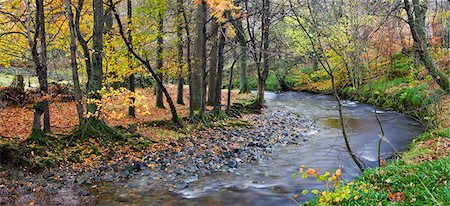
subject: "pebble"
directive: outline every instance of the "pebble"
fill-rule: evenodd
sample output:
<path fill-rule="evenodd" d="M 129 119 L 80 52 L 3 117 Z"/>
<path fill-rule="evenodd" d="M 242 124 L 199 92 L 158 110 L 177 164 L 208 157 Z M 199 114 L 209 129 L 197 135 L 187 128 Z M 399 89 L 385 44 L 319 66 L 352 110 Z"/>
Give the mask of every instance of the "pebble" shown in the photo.
<path fill-rule="evenodd" d="M 161 182 L 166 185 L 179 190 L 188 187 L 190 183 L 197 181 L 201 175 L 209 175 L 214 172 L 227 172 L 234 173 L 239 171 L 238 167 L 249 162 L 261 163 L 270 158 L 271 153 L 277 145 L 293 144 L 298 145 L 300 141 L 307 142 L 309 132 L 319 130 L 311 121 L 291 113 L 275 111 L 267 111 L 260 115 L 251 115 L 244 117 L 253 125 L 245 127 L 225 128 L 217 128 L 213 130 L 202 131 L 195 135 L 198 138 L 185 138 L 169 143 L 169 149 L 145 154 L 144 163 L 124 160 L 110 165 L 106 163 L 89 171 L 64 171 L 60 173 L 47 172 L 38 177 L 32 177 L 29 181 L 37 183 L 30 187 L 20 188 L 16 191 L 24 194 L 32 192 L 38 185 L 45 188 L 49 182 L 49 192 L 53 194 L 69 188 L 79 196 L 91 196 L 90 192 L 84 189 L 80 189 L 79 185 L 87 184 L 91 185 L 94 179 L 96 184 L 102 181 L 115 182 L 136 176 L 141 176 L 147 179 L 150 183 Z M 126 194 L 121 194 L 116 198 L 120 201 L 126 203 L 131 201 L 130 196 Z M 11 196 L 10 191 L 0 189 L 0 201 L 4 192 Z M 171 150 L 170 147 L 181 147 L 180 151 Z M 29 174 L 18 174 L 23 180 Z M 155 165 L 150 168 L 146 165 Z"/>

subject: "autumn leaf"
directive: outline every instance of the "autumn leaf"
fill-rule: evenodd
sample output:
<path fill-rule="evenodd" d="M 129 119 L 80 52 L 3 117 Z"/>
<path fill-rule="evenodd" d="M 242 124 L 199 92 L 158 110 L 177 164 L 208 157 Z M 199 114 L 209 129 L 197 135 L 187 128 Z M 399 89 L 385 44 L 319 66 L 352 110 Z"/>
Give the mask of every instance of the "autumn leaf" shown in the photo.
<path fill-rule="evenodd" d="M 393 202 L 401 202 L 405 200 L 406 198 L 404 193 L 400 192 L 395 192 L 397 193 L 389 193 L 388 196 L 389 200 Z"/>

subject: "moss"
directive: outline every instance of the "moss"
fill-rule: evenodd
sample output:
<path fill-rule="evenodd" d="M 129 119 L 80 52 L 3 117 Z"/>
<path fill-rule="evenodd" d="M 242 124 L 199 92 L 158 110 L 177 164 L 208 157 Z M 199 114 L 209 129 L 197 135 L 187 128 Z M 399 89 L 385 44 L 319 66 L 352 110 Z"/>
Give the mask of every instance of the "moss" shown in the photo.
<path fill-rule="evenodd" d="M 93 138 L 99 138 L 107 140 L 116 139 L 123 139 L 125 138 L 117 129 L 110 127 L 105 123 L 102 121 L 95 118 L 89 118 L 75 130 L 71 136 L 72 139 L 76 138 L 80 139 Z"/>
<path fill-rule="evenodd" d="M 25 140 L 29 143 L 34 143 L 40 146 L 48 146 L 50 145 L 50 141 L 49 136 L 48 136 L 40 129 L 36 128 L 32 128 L 32 132 L 28 138 Z"/>
<path fill-rule="evenodd" d="M 442 90 L 432 90 L 429 85 L 410 78 L 398 78 L 391 80 L 380 78 L 372 82 L 373 98 L 371 92 L 370 85 L 366 84 L 357 89 L 352 87 L 346 87 L 341 91 L 341 95 L 345 98 L 354 99 L 361 102 L 375 105 L 384 109 L 395 110 L 410 115 L 419 119 L 426 125 L 432 128 L 436 127 L 439 124 L 436 119 L 429 117 L 434 115 L 434 111 L 430 110 L 430 105 L 440 101 L 443 94 Z"/>

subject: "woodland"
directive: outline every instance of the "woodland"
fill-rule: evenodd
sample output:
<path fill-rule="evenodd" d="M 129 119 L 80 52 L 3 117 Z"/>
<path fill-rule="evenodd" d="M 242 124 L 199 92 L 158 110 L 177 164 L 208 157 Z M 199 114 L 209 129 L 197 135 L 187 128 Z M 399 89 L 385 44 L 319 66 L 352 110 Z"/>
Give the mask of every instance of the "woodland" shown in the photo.
<path fill-rule="evenodd" d="M 240 168 L 271 160 L 271 154 L 284 144 L 306 144 L 314 138 L 312 130 L 326 130 L 323 121 L 280 109 L 269 95 L 298 94 L 323 95 L 331 98 L 333 105 L 328 108 L 338 119 L 335 133 L 354 170 L 338 167 L 327 169 L 298 164 L 291 178 L 313 180 L 322 185 L 309 188 L 298 187 L 282 192 L 271 186 L 271 191 L 282 196 L 287 202 L 232 202 L 199 200 L 201 205 L 394 205 L 450 205 L 450 0 L 0 0 L 0 205 L 93 205 L 97 204 L 154 205 L 192 205 L 181 198 L 161 195 L 152 190 L 156 197 L 146 202 L 133 194 L 107 195 L 111 187 L 120 187 L 118 182 L 130 184 L 139 177 L 153 177 L 155 184 L 149 188 L 175 192 L 194 187 L 194 183 L 217 173 L 237 174 Z M 352 126 L 349 119 L 348 101 L 373 105 L 372 114 L 376 122 L 369 127 L 376 128 L 374 160 L 364 159 L 354 143 Z M 414 121 L 421 134 L 407 142 L 406 149 L 384 156 L 382 146 L 390 143 L 387 126 L 382 119 L 383 112 L 394 112 Z M 315 156 L 307 153 L 298 153 L 299 156 Z"/>

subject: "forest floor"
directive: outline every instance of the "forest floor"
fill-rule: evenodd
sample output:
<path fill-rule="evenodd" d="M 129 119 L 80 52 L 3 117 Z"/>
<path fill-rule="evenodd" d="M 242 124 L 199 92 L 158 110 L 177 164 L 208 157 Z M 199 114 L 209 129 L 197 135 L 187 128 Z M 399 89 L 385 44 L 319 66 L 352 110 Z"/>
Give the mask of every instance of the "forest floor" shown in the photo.
<path fill-rule="evenodd" d="M 138 106 L 142 113 L 134 120 L 124 116 L 117 116 L 117 112 L 126 112 L 126 106 L 121 104 L 122 100 L 117 95 L 105 109 L 109 115 L 105 118 L 108 123 L 122 128 L 126 139 L 74 139 L 71 145 L 67 145 L 70 132 L 76 124 L 75 112 L 73 103 L 53 103 L 52 123 L 54 135 L 50 136 L 49 145 L 38 145 L 25 141 L 29 132 L 32 110 L 25 108 L 10 108 L 0 110 L 2 117 L 9 115 L 8 124 L 2 127 L 17 127 L 17 129 L 2 129 L 4 136 L 0 141 L 0 147 L 2 158 L 0 165 L 0 204 L 37 205 L 66 205 L 95 204 L 95 195 L 104 183 L 119 181 L 140 175 L 152 177 L 152 181 L 158 181 L 167 188 L 183 188 L 200 176 L 218 172 L 234 172 L 239 165 L 249 162 L 257 162 L 267 157 L 278 143 L 289 144 L 300 138 L 307 142 L 307 132 L 315 127 L 313 122 L 290 113 L 266 110 L 261 114 L 246 114 L 242 118 L 218 119 L 206 124 L 199 124 L 180 129 L 171 126 L 169 112 L 161 109 L 154 108 L 154 98 L 149 91 L 139 91 L 151 94 L 142 96 L 140 102 L 148 101 L 148 112 L 144 105 Z M 249 101 L 253 95 L 239 95 L 234 91 L 233 96 L 235 101 Z M 178 106 L 182 116 L 187 115 L 187 106 Z M 130 125 L 134 125 L 136 133 L 128 133 Z M 171 93 L 175 92 L 174 88 L 170 88 Z"/>

